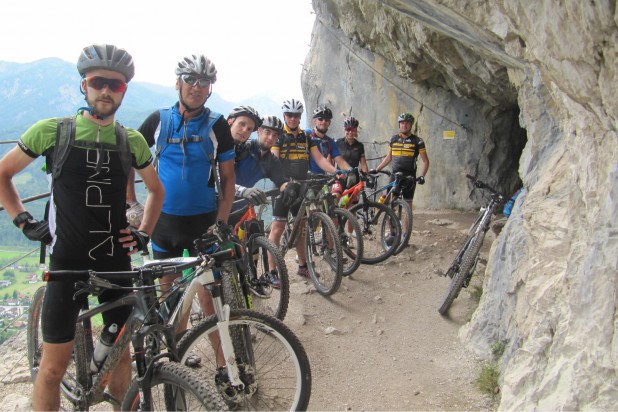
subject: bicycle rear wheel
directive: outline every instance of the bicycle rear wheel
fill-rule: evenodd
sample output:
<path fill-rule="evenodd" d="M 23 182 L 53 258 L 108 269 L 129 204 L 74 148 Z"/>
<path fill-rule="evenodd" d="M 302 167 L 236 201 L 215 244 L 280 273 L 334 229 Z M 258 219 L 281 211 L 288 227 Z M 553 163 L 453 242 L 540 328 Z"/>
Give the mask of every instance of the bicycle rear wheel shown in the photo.
<path fill-rule="evenodd" d="M 159 362 L 154 366 L 150 388 L 152 399 L 152 411 L 199 411 L 226 410 L 227 408 L 223 400 L 218 394 L 216 389 L 212 384 L 205 382 L 189 368 L 173 362 Z M 129 388 L 122 403 L 122 411 L 140 411 L 140 403 L 139 382 L 134 378 Z"/>
<path fill-rule="evenodd" d="M 343 274 L 343 260 L 341 242 L 334 224 L 332 220 L 324 212 L 314 212 L 307 218 L 306 238 L 305 247 L 307 258 L 307 267 L 314 285 L 319 293 L 325 296 L 329 296 L 335 293 L 338 289 L 341 283 Z"/>
<path fill-rule="evenodd" d="M 394 253 L 395 256 L 404 250 L 408 245 L 412 234 L 413 226 L 413 217 L 412 210 L 408 202 L 402 199 L 398 199 L 392 202 L 391 207 L 394 211 L 396 215 L 399 220 L 402 229 L 401 240 L 399 244 Z"/>
<path fill-rule="evenodd" d="M 289 301 L 289 279 L 286 264 L 279 248 L 271 241 L 263 236 L 258 236 L 250 240 L 247 246 L 248 251 L 248 255 L 251 260 L 249 264 L 252 277 L 257 280 L 267 293 L 267 296 L 252 293 L 252 301 L 253 305 L 252 309 L 275 317 L 283 321 L 287 312 Z M 269 277 L 268 255 L 270 253 L 274 258 L 280 282 L 280 287 L 276 288 L 272 287 Z"/>
<path fill-rule="evenodd" d="M 86 353 L 84 332 L 81 323 L 76 324 L 76 330 L 72 357 L 61 383 L 61 410 L 82 410 L 86 407 L 85 400 L 83 396 L 86 391 L 88 379 L 88 358 Z M 43 286 L 36 290 L 31 303 L 28 317 L 27 344 L 28 360 L 32 382 L 36 380 L 43 353 L 43 343 L 41 323 L 41 319 L 42 309 L 46 286 Z"/>
<path fill-rule="evenodd" d="M 484 240 L 485 235 L 485 231 L 480 231 L 471 240 L 467 249 L 464 253 L 461 261 L 461 265 L 456 269 L 448 289 L 443 298 L 438 310 L 441 315 L 445 315 L 448 311 L 454 300 L 459 294 L 465 282 L 471 277 L 473 268 L 476 264 L 479 252 Z"/>
<path fill-rule="evenodd" d="M 245 390 L 240 390 L 220 382 L 219 390 L 226 401 L 239 410 L 306 410 L 311 395 L 311 371 L 307 355 L 299 340 L 289 328 L 277 319 L 259 312 L 244 310 L 232 310 L 230 314 L 230 326 L 237 327 L 241 326 L 250 330 L 251 345 L 254 353 L 253 361 L 249 363 L 240 358 L 238 364 L 241 374 L 240 378 L 245 384 Z M 203 381 L 214 382 L 217 374 L 217 358 L 221 359 L 221 346 L 213 344 L 208 337 L 218 333 L 217 316 L 210 316 L 188 331 L 178 344 L 178 354 L 181 365 L 190 356 L 199 357 L 201 361 L 194 370 Z"/>
<path fill-rule="evenodd" d="M 360 225 L 355 217 L 349 210 L 341 208 L 335 208 L 334 213 L 336 220 L 337 228 L 342 247 L 343 257 L 343 276 L 348 276 L 355 272 L 360 265 L 363 254 L 364 244 L 362 231 Z"/>
<path fill-rule="evenodd" d="M 401 226 L 394 211 L 389 206 L 375 202 L 369 201 L 369 202 L 357 204 L 350 209 L 360 224 L 363 235 L 364 248 L 361 262 L 367 264 L 373 264 L 382 262 L 393 254 L 399 244 L 401 237 Z"/>

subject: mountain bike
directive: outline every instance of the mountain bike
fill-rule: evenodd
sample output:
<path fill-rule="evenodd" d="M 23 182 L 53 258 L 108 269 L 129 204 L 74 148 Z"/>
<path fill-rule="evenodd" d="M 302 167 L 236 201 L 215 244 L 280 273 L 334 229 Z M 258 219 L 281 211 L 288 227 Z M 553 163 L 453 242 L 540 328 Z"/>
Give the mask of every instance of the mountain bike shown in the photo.
<path fill-rule="evenodd" d="M 330 217 L 325 213 L 321 211 L 321 189 L 329 178 L 312 178 L 295 182 L 300 184 L 299 196 L 296 202 L 300 202 L 299 212 L 295 218 L 290 214 L 280 241 L 280 247 L 283 257 L 289 249 L 294 247 L 303 234 L 306 239 L 305 245 L 307 257 L 307 266 L 312 281 L 317 291 L 324 296 L 329 296 L 336 293 L 341 283 L 343 274 L 343 261 L 341 240 L 338 236 L 338 231 Z"/>
<path fill-rule="evenodd" d="M 64 409 L 86 410 L 97 403 L 108 402 L 125 410 L 163 410 L 226 409 L 226 405 L 212 383 L 204 381 L 191 369 L 176 362 L 163 362 L 164 358 L 173 361 L 178 359 L 174 327 L 163 322 L 158 310 L 155 280 L 168 273 L 167 268 L 159 266 L 143 266 L 130 271 L 102 272 L 83 270 L 67 270 L 45 271 L 43 279 L 48 282 L 60 280 L 75 281 L 76 295 L 84 293 L 95 295 L 111 289 L 122 289 L 133 291 L 120 298 L 89 308 L 87 303 L 78 316 L 72 358 L 61 383 L 62 405 Z M 91 365 L 94 348 L 92 318 L 108 310 L 130 305 L 133 309 L 98 371 L 92 372 Z M 32 379 L 36 378 L 42 354 L 40 327 L 41 313 L 46 286 L 38 289 L 31 304 L 28 321 L 27 340 L 28 358 Z M 132 342 L 136 373 L 121 403 L 105 391 L 110 374 L 117 366 L 123 354 Z M 123 287 L 113 284 L 114 280 L 133 278 L 134 287 Z"/>
<path fill-rule="evenodd" d="M 264 230 L 264 222 L 261 218 L 263 207 L 260 207 L 257 214 L 254 205 L 249 203 L 231 214 L 230 221 L 238 221 L 234 226 L 234 232 L 241 244 L 242 260 L 242 265 L 238 265 L 237 269 L 241 278 L 247 279 L 239 279 L 238 285 L 231 285 L 232 296 L 236 296 L 240 301 L 245 303 L 237 306 L 259 311 L 284 321 L 289 302 L 289 279 L 286 264 L 280 250 L 273 242 L 269 240 Z M 273 279 L 269 269 L 268 256 L 269 252 L 273 255 L 279 281 L 277 286 L 273 288 Z M 279 190 L 275 189 L 266 192 L 266 196 L 270 198 L 279 194 Z M 241 286 L 243 282 L 247 280 L 249 293 L 245 294 Z"/>
<path fill-rule="evenodd" d="M 468 287 L 473 273 L 479 258 L 479 253 L 481 248 L 487 231 L 490 227 L 490 222 L 492 217 L 498 208 L 504 201 L 505 197 L 494 189 L 485 183 L 466 173 L 466 177 L 471 180 L 475 187 L 489 191 L 491 194 L 488 203 L 481 207 L 479 214 L 469 230 L 461 248 L 445 275 L 452 279 L 448 289 L 443 298 L 438 310 L 441 315 L 446 315 L 451 305 L 462 289 Z"/>
<path fill-rule="evenodd" d="M 355 204 L 348 200 L 347 207 L 357 220 L 363 234 L 363 254 L 360 262 L 367 264 L 374 264 L 382 262 L 395 253 L 401 239 L 401 225 L 393 209 L 383 204 L 369 200 L 365 187 L 375 187 L 376 178 L 359 170 L 359 177 L 360 181 L 355 185 L 345 190 L 341 195 L 360 202 Z"/>
<path fill-rule="evenodd" d="M 406 176 L 401 172 L 397 172 L 393 174 L 387 171 L 378 171 L 388 176 L 394 176 L 394 180 L 372 193 L 369 198 L 380 203 L 390 206 L 394 210 L 396 215 L 401 223 L 402 231 L 402 237 L 400 242 L 394 253 L 395 256 L 400 253 L 408 245 L 412 234 L 413 226 L 413 214 L 409 203 L 401 197 L 402 189 L 413 180 L 415 185 L 418 179 L 412 176 Z M 385 191 L 380 198 L 376 196 Z"/>
<path fill-rule="evenodd" d="M 311 372 L 308 357 L 301 343 L 291 330 L 275 317 L 253 310 L 232 308 L 239 302 L 229 298 L 228 287 L 239 278 L 236 269 L 244 264 L 238 254 L 241 245 L 233 235 L 230 227 L 218 221 L 212 233 L 194 241 L 198 257 L 187 257 L 149 262 L 149 265 L 165 265 L 175 269 L 178 274 L 181 269 L 196 268 L 189 274 L 184 276 L 179 283 L 173 286 L 165 303 L 168 310 L 164 311 L 166 322 L 176 330 L 189 316 L 195 306 L 196 295 L 199 288 L 206 287 L 213 298 L 215 313 L 198 321 L 192 320 L 192 327 L 185 332 L 178 343 L 178 358 L 181 364 L 190 364 L 203 381 L 213 382 L 226 403 L 233 410 L 273 410 L 306 409 L 311 395 Z M 226 260 L 209 265 L 207 258 L 213 250 L 220 254 L 226 249 L 230 254 Z M 230 241 L 234 242 L 235 248 L 229 248 Z M 221 280 L 215 279 L 216 272 Z"/>

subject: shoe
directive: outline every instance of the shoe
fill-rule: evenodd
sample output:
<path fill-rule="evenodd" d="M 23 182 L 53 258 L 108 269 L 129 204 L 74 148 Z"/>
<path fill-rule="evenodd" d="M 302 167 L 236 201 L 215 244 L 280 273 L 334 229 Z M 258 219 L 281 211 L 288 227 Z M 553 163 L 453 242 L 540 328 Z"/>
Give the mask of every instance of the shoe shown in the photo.
<path fill-rule="evenodd" d="M 265 279 L 269 281 L 273 288 L 278 289 L 282 288 L 281 287 L 281 281 L 279 276 L 277 270 L 273 270 L 268 272 L 264 275 Z"/>
<path fill-rule="evenodd" d="M 310 279 L 310 274 L 308 270 L 307 266 L 299 266 L 298 269 L 297 275 L 301 277 L 306 279 Z"/>
<path fill-rule="evenodd" d="M 391 246 L 394 244 L 395 240 L 395 233 L 391 232 L 390 234 L 385 240 L 386 245 L 390 247 Z"/>
<path fill-rule="evenodd" d="M 201 363 L 201 358 L 198 356 L 194 354 L 190 354 L 187 358 L 185 362 L 185 365 L 189 367 L 194 368 L 198 367 Z"/>

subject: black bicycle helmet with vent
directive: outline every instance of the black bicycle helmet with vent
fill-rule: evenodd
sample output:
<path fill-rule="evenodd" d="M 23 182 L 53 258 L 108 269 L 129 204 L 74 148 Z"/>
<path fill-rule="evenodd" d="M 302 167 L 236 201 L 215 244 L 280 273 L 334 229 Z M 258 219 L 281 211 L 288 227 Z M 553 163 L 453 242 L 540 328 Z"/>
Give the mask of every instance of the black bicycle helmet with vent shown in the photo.
<path fill-rule="evenodd" d="M 179 62 L 175 71 L 177 76 L 186 75 L 193 75 L 202 78 L 207 78 L 214 84 L 216 81 L 216 77 L 217 71 L 215 66 L 203 53 L 189 57 L 185 57 Z"/>
<path fill-rule="evenodd" d="M 409 122 L 414 123 L 414 119 L 415 120 L 412 114 L 407 112 L 399 115 L 398 120 L 398 122 L 402 122 L 406 121 Z"/>
<path fill-rule="evenodd" d="M 330 120 L 333 117 L 331 109 L 325 106 L 318 106 L 313 112 L 313 118 L 319 118 L 317 117 L 328 119 Z"/>
<path fill-rule="evenodd" d="M 279 132 L 283 132 L 284 128 L 283 122 L 277 117 L 273 115 L 268 115 L 270 116 L 267 116 L 263 119 L 262 128 L 269 128 L 275 130 Z"/>
<path fill-rule="evenodd" d="M 292 100 L 287 100 L 283 102 L 282 109 L 284 113 L 293 113 L 302 114 L 304 110 L 304 107 L 301 101 L 294 99 L 290 99 Z"/>
<path fill-rule="evenodd" d="M 258 129 L 262 123 L 262 120 L 257 111 L 253 108 L 249 106 L 241 106 L 236 107 L 230 112 L 228 116 L 228 120 L 241 116 L 246 116 L 250 118 L 254 121 L 255 125 L 254 132 Z"/>
<path fill-rule="evenodd" d="M 133 59 L 131 55 L 126 51 L 113 45 L 103 44 L 96 44 L 85 47 L 82 51 L 78 59 L 77 68 L 80 75 L 84 77 L 87 72 L 98 69 L 111 70 L 123 74 L 127 83 L 134 77 L 135 71 Z"/>
<path fill-rule="evenodd" d="M 348 128 L 353 127 L 351 128 L 356 128 L 360 125 L 359 124 L 358 120 L 353 117 L 349 116 L 351 117 L 347 117 L 344 121 L 344 128 Z"/>

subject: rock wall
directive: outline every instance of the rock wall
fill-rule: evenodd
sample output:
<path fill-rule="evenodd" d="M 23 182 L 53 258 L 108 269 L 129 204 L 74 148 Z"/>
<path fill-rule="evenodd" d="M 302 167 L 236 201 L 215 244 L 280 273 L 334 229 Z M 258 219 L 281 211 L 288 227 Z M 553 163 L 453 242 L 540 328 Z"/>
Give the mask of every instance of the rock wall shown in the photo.
<path fill-rule="evenodd" d="M 542 409 L 614 409 L 618 402 L 618 327 L 616 291 L 618 280 L 618 162 L 616 46 L 618 39 L 616 5 L 611 1 L 562 0 L 559 4 L 549 1 L 407 0 L 322 0 L 313 2 L 317 17 L 302 79 L 305 100 L 310 110 L 319 103 L 331 106 L 335 114 L 330 135 L 341 137 L 342 117 L 350 113 L 361 121 L 361 137 L 371 158 L 384 154 L 386 140 L 397 131 L 396 117 L 402 111 L 411 111 L 417 118 L 416 133 L 425 139 L 431 163 L 426 186 L 417 191 L 415 205 L 422 207 L 477 207 L 480 194 L 471 190 L 459 172 L 469 170 L 510 194 L 520 178 L 526 194 L 519 197 L 508 223 L 492 247 L 485 275 L 484 294 L 472 320 L 461 330 L 460 337 L 475 351 L 489 358 L 491 345 L 499 341 L 507 344 L 501 360 L 501 410 Z M 455 139 L 444 139 L 444 131 L 455 131 Z"/>

